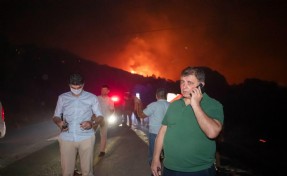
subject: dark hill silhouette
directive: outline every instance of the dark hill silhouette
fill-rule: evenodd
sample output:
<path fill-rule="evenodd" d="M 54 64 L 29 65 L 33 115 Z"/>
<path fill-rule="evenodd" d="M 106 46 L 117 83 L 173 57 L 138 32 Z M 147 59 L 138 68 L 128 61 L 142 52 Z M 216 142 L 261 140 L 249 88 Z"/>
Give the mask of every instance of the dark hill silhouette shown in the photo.
<path fill-rule="evenodd" d="M 140 92 L 143 103 L 147 104 L 155 100 L 155 92 L 158 87 L 163 87 L 167 88 L 169 92 L 180 93 L 179 87 L 179 83 L 162 78 L 150 77 L 145 77 L 105 65 L 101 65 L 97 63 L 86 60 L 68 52 L 58 49 L 50 49 L 39 48 L 33 45 L 17 46 L 8 45 L 6 44 L 1 55 L 3 67 L 1 81 L 1 99 L 7 103 L 7 117 L 8 125 L 17 122 L 28 121 L 31 119 L 30 114 L 23 115 L 28 112 L 35 112 L 39 110 L 49 109 L 51 112 L 55 105 L 58 95 L 68 90 L 68 84 L 67 79 L 71 72 L 78 72 L 84 75 L 86 82 L 84 89 L 98 95 L 102 84 L 106 84 L 110 85 L 112 93 L 122 96 L 124 92 L 128 91 L 133 93 Z M 227 83 L 223 76 L 216 72 L 208 68 L 204 68 L 208 76 L 209 85 L 206 91 L 217 98 L 224 97 L 225 89 L 227 89 Z M 18 113 L 22 113 L 21 119 L 17 119 Z M 10 121 L 9 115 L 13 116 L 13 122 Z M 222 87 L 219 90 L 218 86 Z"/>
<path fill-rule="evenodd" d="M 98 95 L 102 84 L 106 84 L 110 85 L 112 93 L 122 96 L 124 92 L 129 91 L 133 93 L 140 92 L 144 104 L 154 101 L 156 88 L 161 87 L 165 87 L 171 92 L 178 92 L 178 86 L 175 82 L 161 78 L 149 77 L 144 77 L 140 75 L 132 74 L 123 70 L 117 69 L 106 65 L 102 65 L 86 60 L 62 50 L 56 49 L 45 49 L 30 45 L 24 46 L 9 46 L 2 50 L 1 61 L 2 68 L 1 73 L 2 77 L 0 79 L 1 90 L 0 94 L 2 102 L 7 105 L 6 110 L 8 125 L 13 124 L 17 121 L 19 124 L 23 121 L 28 121 L 32 118 L 28 112 L 35 112 L 40 110 L 49 109 L 51 112 L 55 106 L 58 95 L 69 90 L 67 78 L 72 72 L 78 72 L 84 75 L 86 81 L 85 88 L 86 90 Z M 9 118 L 10 115 L 15 118 Z M 21 118 L 17 118 L 21 114 Z"/>

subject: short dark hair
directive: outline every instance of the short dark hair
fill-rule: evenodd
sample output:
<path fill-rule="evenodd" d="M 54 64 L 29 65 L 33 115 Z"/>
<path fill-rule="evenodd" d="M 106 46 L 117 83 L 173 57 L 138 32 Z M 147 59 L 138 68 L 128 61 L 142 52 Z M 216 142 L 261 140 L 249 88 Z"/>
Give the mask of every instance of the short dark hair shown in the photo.
<path fill-rule="evenodd" d="M 84 80 L 83 76 L 82 76 L 78 73 L 73 73 L 72 75 L 71 73 L 69 80 L 69 84 L 74 85 L 83 85 L 84 84 Z"/>
<path fill-rule="evenodd" d="M 101 88 L 105 88 L 110 89 L 108 85 L 106 84 L 105 84 L 101 86 Z"/>
<path fill-rule="evenodd" d="M 203 69 L 199 67 L 191 67 L 189 66 L 184 69 L 183 70 L 181 73 L 181 77 L 190 76 L 188 75 L 193 75 L 200 81 L 205 82 L 205 73 Z"/>
<path fill-rule="evenodd" d="M 167 92 L 165 88 L 159 88 L 156 90 L 156 94 L 158 98 L 167 99 Z"/>

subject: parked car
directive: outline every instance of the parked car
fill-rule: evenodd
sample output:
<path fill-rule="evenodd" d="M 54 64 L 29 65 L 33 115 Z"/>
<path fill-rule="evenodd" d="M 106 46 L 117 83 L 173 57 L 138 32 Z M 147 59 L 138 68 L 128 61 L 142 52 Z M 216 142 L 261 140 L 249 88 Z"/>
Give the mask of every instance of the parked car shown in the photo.
<path fill-rule="evenodd" d="M 0 117 L 1 115 L 0 120 L 0 138 L 3 138 L 5 136 L 6 132 L 5 118 L 4 109 L 0 100 Z"/>

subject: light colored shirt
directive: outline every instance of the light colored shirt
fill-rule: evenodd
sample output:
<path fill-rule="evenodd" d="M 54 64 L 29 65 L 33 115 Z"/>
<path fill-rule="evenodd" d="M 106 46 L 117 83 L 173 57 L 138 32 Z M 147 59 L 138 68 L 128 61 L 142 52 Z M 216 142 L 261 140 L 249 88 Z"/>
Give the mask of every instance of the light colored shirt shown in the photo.
<path fill-rule="evenodd" d="M 155 102 L 150 103 L 143 111 L 145 115 L 149 117 L 149 133 L 158 134 L 160 128 L 162 123 L 162 121 L 169 105 L 169 102 L 166 101 L 168 100 L 160 99 Z"/>
<path fill-rule="evenodd" d="M 57 105 L 55 111 L 54 116 L 59 117 L 61 117 L 62 112 L 63 114 L 63 118 L 67 121 L 68 125 L 68 131 L 64 131 L 60 133 L 59 137 L 64 140 L 69 141 L 74 141 L 76 142 L 84 140 L 89 138 L 93 136 L 94 134 L 94 129 L 92 128 L 88 130 L 83 130 L 80 126 L 81 122 L 86 121 L 91 121 L 91 118 L 94 113 L 97 117 L 99 116 L 103 116 L 97 96 L 91 93 L 87 92 L 83 90 L 81 94 L 77 97 L 73 96 L 71 92 L 67 92 L 62 94 L 58 97 Z"/>
<path fill-rule="evenodd" d="M 98 95 L 98 98 L 101 108 L 103 115 L 105 119 L 111 115 L 113 113 L 114 109 L 114 103 L 111 99 L 110 97 L 106 96 L 104 96 L 104 97 L 100 95 L 99 97 Z"/>

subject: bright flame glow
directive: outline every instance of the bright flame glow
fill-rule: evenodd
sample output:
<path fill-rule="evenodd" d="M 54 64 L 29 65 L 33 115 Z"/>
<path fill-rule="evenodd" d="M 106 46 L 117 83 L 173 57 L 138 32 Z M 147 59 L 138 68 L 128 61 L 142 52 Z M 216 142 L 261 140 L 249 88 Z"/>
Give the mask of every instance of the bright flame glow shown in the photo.
<path fill-rule="evenodd" d="M 151 37 L 151 39 L 146 39 L 142 37 L 135 37 L 129 41 L 129 42 L 122 51 L 116 58 L 113 62 L 117 67 L 130 72 L 130 73 L 135 74 L 141 75 L 145 77 L 150 76 L 158 77 L 159 76 L 163 76 L 162 72 L 166 71 L 166 67 L 162 68 L 158 66 L 158 62 L 154 62 L 161 60 L 161 64 L 170 66 L 168 65 L 172 64 L 170 59 L 164 59 L 163 62 L 161 58 L 166 58 L 167 54 L 166 55 L 166 51 L 170 51 L 169 47 L 163 44 L 166 42 L 161 40 L 159 41 L 154 41 L 154 37 Z M 151 42 L 154 45 L 150 45 Z"/>

